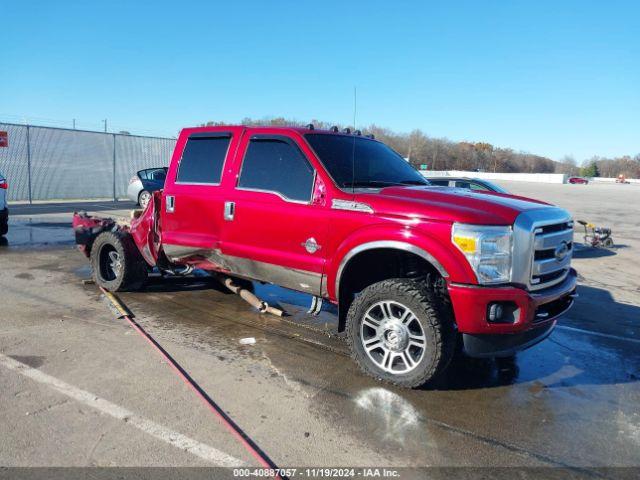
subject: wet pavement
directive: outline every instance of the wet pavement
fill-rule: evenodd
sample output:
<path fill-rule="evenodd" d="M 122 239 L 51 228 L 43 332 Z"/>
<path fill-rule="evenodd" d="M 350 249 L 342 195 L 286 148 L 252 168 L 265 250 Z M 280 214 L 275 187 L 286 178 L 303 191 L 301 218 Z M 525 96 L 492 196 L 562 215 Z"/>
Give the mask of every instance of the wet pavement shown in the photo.
<path fill-rule="evenodd" d="M 559 330 L 546 342 L 518 356 L 516 362 L 458 358 L 454 363 L 448 379 L 426 390 L 408 391 L 377 383 L 359 373 L 348 356 L 346 346 L 334 333 L 337 325 L 329 319 L 308 317 L 285 299 L 278 303 L 294 316 L 284 320 L 260 315 L 250 311 L 243 302 L 225 293 L 191 287 L 156 291 L 151 286 L 151 291 L 120 295 L 134 312 L 143 312 L 144 321 L 156 331 L 163 331 L 175 341 L 222 353 L 231 361 L 238 355 L 267 356 L 278 371 L 286 372 L 287 378 L 314 393 L 314 414 L 330 419 L 361 440 L 416 465 L 448 464 L 446 459 L 460 463 L 449 437 L 454 434 L 462 441 L 471 438 L 489 448 L 503 449 L 514 454 L 513 463 L 528 462 L 557 465 L 597 465 L 640 463 L 640 345 L 624 341 L 599 338 L 592 335 Z M 237 342 L 244 336 L 254 336 L 258 343 L 248 351 Z M 466 459 L 472 465 L 479 460 L 477 456 Z"/>
<path fill-rule="evenodd" d="M 311 297 L 268 285 L 254 284 L 255 294 L 288 312 L 285 318 L 261 315 L 207 277 L 165 280 L 153 277 L 144 291 L 120 295 L 140 323 L 182 363 L 228 410 L 280 465 L 499 466 L 534 466 L 587 467 L 640 466 L 640 268 L 637 264 L 639 243 L 634 236 L 640 216 L 606 214 L 636 200 L 602 188 L 589 190 L 598 206 L 571 196 L 574 190 L 550 189 L 549 196 L 569 210 L 611 222 L 621 247 L 608 253 L 586 251 L 573 262 L 581 275 L 578 302 L 547 341 L 522 353 L 513 362 L 456 358 L 447 377 L 426 389 L 404 390 L 374 381 L 361 373 L 348 356 L 347 346 L 338 332 L 334 306 L 326 304 L 318 317 L 306 314 Z M 21 318 L 5 318 L 0 337 L 0 354 L 43 359 L 48 345 L 61 334 L 38 335 L 25 327 L 53 329 L 68 312 L 77 331 L 66 338 L 78 348 L 77 359 L 52 361 L 41 367 L 90 389 L 132 404 L 150 416 L 159 415 L 170 425 L 181 391 L 150 366 L 155 354 L 140 342 L 123 343 L 124 326 L 114 327 L 95 287 L 79 282 L 91 274 L 86 261 L 74 248 L 68 212 L 12 217 L 9 238 L 0 249 L 0 286 L 3 302 L 12 301 Z M 234 448 L 222 433 L 215 433 L 214 421 L 194 406 L 178 426 L 228 451 Z M 91 361 L 81 346 L 90 339 L 95 328 L 115 348 L 91 348 Z M 117 365 L 132 359 L 116 384 L 110 366 L 116 357 Z M 141 384 L 150 390 L 169 385 L 156 395 L 141 395 Z M 15 400 L 0 397 L 0 407 L 15 408 Z M 241 345 L 240 339 L 255 337 L 255 345 Z M 182 464 L 181 458 L 168 456 L 168 464 Z M 56 458 L 48 457 L 38 463 L 56 465 Z M 111 464 L 132 464 L 111 456 Z M 151 369 L 142 381 L 136 374 Z M 8 461 L 3 455 L 0 441 L 0 464 Z M 160 460 L 143 464 L 165 464 Z"/>
<path fill-rule="evenodd" d="M 62 246 L 70 244 L 70 233 L 72 235 L 71 222 L 67 220 L 52 221 L 45 218 L 31 217 L 23 220 L 12 220 L 10 226 L 10 233 L 5 237 L 0 237 L 0 247 L 15 249 L 29 249 Z"/>

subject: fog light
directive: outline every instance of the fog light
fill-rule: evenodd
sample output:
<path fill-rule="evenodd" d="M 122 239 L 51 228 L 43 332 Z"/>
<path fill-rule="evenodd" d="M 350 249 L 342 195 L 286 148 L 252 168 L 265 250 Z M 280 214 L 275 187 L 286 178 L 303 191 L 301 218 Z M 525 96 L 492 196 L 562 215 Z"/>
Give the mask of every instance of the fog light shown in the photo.
<path fill-rule="evenodd" d="M 488 308 L 488 319 L 489 321 L 494 322 L 500 321 L 503 315 L 503 306 L 499 303 L 491 303 Z"/>

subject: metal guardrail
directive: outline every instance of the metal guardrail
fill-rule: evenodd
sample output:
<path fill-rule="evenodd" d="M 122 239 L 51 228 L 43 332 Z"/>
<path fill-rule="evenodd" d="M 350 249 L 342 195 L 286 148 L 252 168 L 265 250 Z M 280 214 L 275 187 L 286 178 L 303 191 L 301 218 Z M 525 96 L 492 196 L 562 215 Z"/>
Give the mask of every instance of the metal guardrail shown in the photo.
<path fill-rule="evenodd" d="M 52 200 L 124 198 L 129 180 L 139 169 L 167 166 L 176 143 L 176 139 L 157 137 L 152 137 L 7 123 L 0 123 L 0 131 L 8 131 L 8 147 L 0 147 L 0 170 L 7 178 L 9 184 L 8 201 L 27 201 Z"/>

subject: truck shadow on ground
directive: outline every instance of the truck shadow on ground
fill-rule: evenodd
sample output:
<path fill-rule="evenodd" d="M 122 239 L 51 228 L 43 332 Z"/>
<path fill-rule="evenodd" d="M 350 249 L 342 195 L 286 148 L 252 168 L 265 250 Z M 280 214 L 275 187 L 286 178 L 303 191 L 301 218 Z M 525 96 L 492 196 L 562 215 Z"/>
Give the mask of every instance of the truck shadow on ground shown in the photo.
<path fill-rule="evenodd" d="M 215 277 L 204 272 L 196 271 L 196 275 L 192 275 L 181 277 L 163 277 L 156 274 L 149 277 L 143 291 L 159 293 L 169 293 L 185 291 L 210 290 L 227 295 L 235 295 Z M 285 310 L 285 316 L 291 316 L 286 306 L 309 307 L 312 296 L 289 290 L 274 285 L 233 278 L 234 283 L 241 286 L 273 306 Z M 337 308 L 328 302 L 324 303 L 323 310 L 337 315 Z"/>
<path fill-rule="evenodd" d="M 167 293 L 187 291 L 210 290 L 225 294 L 233 294 L 217 281 L 214 277 L 202 276 L 195 277 L 191 276 L 179 277 L 163 277 L 158 275 L 154 275 L 149 277 L 142 291 L 158 293 Z"/>
<path fill-rule="evenodd" d="M 594 333 L 556 329 L 549 338 L 512 358 L 474 359 L 465 356 L 458 352 L 450 365 L 447 377 L 424 387 L 440 390 L 465 390 L 504 386 L 528 382 L 542 382 L 545 388 L 608 385 L 634 383 L 640 381 L 640 350 L 636 342 L 640 340 L 640 307 L 615 301 L 609 290 L 580 284 L 577 289 L 580 296 L 566 316 L 559 319 L 558 325 Z"/>
<path fill-rule="evenodd" d="M 623 249 L 628 248 L 628 245 L 622 244 L 617 244 L 610 248 L 603 248 L 593 247 L 581 244 L 580 246 L 576 245 L 575 251 L 573 253 L 573 258 L 581 259 L 596 258 L 601 258 L 613 256 L 617 255 L 617 251 Z"/>
<path fill-rule="evenodd" d="M 616 301 L 609 289 L 589 285 L 579 284 L 577 291 L 579 295 L 573 307 L 568 313 L 565 319 L 560 319 L 559 324 L 609 334 L 640 341 L 640 306 Z"/>

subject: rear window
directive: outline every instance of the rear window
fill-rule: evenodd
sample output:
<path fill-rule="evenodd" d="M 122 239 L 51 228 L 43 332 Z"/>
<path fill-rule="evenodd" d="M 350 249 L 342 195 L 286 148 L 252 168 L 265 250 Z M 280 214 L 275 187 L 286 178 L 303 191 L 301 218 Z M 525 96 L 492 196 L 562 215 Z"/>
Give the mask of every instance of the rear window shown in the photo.
<path fill-rule="evenodd" d="M 190 137 L 187 141 L 180 162 L 176 180 L 181 183 L 214 184 L 219 184 L 223 167 L 231 137 L 229 134 L 203 137 Z"/>
<path fill-rule="evenodd" d="M 471 185 L 471 183 L 467 181 L 456 181 L 455 184 L 455 186 L 459 188 L 468 189 L 472 188 Z"/>
<path fill-rule="evenodd" d="M 449 180 L 436 180 L 430 179 L 428 180 L 431 185 L 440 186 L 449 186 Z"/>
<path fill-rule="evenodd" d="M 147 178 L 148 180 L 157 181 L 164 181 L 166 178 L 166 169 L 162 168 L 160 169 L 148 170 L 147 173 Z"/>

